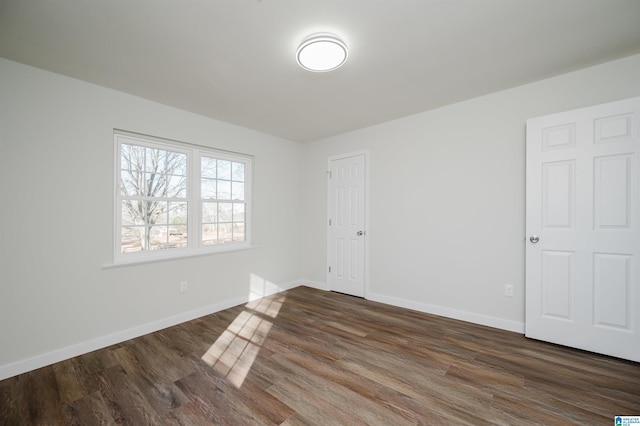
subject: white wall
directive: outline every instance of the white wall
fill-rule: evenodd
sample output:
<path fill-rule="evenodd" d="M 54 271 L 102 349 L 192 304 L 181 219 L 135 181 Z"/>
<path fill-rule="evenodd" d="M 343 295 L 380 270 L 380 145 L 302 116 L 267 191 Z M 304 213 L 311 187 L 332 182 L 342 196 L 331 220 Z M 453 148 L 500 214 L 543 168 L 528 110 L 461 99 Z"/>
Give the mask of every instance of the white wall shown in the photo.
<path fill-rule="evenodd" d="M 368 297 L 372 299 L 521 332 L 524 320 L 525 194 L 525 123 L 528 118 L 640 95 L 640 54 L 631 57 L 470 100 L 313 143 L 305 147 L 305 247 L 303 275 L 321 288 L 326 281 L 326 179 L 327 157 L 359 150 L 370 150 L 370 274 Z M 508 283 L 515 285 L 514 298 L 505 298 L 502 287 Z"/>
<path fill-rule="evenodd" d="M 298 284 L 301 277 L 299 241 L 301 189 L 299 181 L 301 145 L 37 69 L 0 59 L 0 224 L 0 379 L 65 357 L 247 300 L 252 288 L 266 282 L 285 287 Z M 250 250 L 141 265 L 102 269 L 113 260 L 113 132 L 114 128 L 254 155 L 254 242 L 260 246 Z M 178 287 L 181 280 L 188 280 L 189 292 L 179 295 Z"/>

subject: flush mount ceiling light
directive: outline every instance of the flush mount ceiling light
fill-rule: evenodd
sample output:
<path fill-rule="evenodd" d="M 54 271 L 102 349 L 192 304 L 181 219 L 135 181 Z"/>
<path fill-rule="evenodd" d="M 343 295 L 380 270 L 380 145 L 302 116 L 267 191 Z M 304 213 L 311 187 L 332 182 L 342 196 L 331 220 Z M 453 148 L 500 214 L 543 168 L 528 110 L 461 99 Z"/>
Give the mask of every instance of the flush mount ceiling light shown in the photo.
<path fill-rule="evenodd" d="M 315 72 L 324 72 L 333 70 L 341 66 L 346 60 L 348 56 L 348 52 L 346 44 L 335 35 L 326 33 L 317 33 L 306 38 L 300 45 L 297 50 L 296 57 L 300 66 L 307 70 Z"/>

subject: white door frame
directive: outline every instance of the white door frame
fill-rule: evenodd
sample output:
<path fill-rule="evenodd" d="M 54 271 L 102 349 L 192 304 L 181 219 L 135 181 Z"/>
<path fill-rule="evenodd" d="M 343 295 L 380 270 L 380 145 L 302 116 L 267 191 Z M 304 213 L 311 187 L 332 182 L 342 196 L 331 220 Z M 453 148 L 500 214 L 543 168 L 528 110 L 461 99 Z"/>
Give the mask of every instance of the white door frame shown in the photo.
<path fill-rule="evenodd" d="M 365 197 L 364 208 L 364 283 L 364 298 L 368 300 L 369 290 L 369 230 L 370 188 L 370 154 L 369 150 L 362 150 L 342 154 L 334 155 L 328 157 L 327 166 L 327 211 L 325 225 L 326 223 L 326 245 L 325 280 L 328 291 L 331 291 L 329 278 L 330 254 L 329 255 L 330 233 L 329 220 L 331 216 L 330 206 L 330 202 L 329 198 L 331 195 L 329 191 L 331 167 L 333 161 L 363 155 L 365 162 L 365 176 L 364 180 L 365 184 L 364 193 Z"/>

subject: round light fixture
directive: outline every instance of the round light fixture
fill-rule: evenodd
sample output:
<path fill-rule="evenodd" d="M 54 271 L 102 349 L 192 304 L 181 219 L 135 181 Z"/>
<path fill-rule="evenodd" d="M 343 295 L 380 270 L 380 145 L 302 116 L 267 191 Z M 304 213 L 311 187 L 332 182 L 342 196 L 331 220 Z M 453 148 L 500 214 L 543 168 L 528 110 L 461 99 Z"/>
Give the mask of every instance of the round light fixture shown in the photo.
<path fill-rule="evenodd" d="M 300 45 L 297 50 L 296 57 L 300 66 L 307 70 L 315 72 L 324 72 L 333 70 L 344 64 L 348 56 L 348 50 L 346 44 L 335 35 L 326 33 L 318 33 L 307 37 Z"/>

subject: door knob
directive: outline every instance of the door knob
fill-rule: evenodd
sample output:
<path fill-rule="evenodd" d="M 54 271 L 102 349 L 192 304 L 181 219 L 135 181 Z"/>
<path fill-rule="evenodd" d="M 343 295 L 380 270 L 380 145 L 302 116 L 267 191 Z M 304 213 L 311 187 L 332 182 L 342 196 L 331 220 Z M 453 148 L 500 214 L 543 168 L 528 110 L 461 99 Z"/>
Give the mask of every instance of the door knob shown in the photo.
<path fill-rule="evenodd" d="M 364 235 L 364 231 L 358 231 L 357 234 L 357 236 L 362 236 Z"/>
<path fill-rule="evenodd" d="M 533 235 L 531 236 L 530 237 L 530 241 L 535 244 L 539 242 L 539 237 L 537 235 Z"/>

